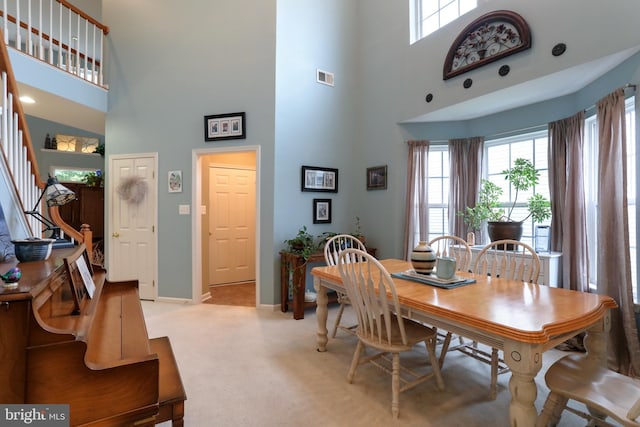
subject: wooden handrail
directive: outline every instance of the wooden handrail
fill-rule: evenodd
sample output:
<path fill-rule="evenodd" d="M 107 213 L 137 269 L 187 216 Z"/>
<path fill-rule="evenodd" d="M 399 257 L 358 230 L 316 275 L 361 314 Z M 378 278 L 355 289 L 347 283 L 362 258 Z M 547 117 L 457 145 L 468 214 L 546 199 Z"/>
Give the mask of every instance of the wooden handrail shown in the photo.
<path fill-rule="evenodd" d="M 43 40 L 51 42 L 53 44 L 58 46 L 74 55 L 78 55 L 79 57 L 84 59 L 88 62 L 93 63 L 97 66 L 101 66 L 101 61 L 87 56 L 83 53 L 77 51 L 77 49 L 71 47 L 55 38 L 51 38 L 47 33 L 41 32 L 37 29 L 31 26 L 31 32 L 37 36 L 41 36 Z M 12 15 L 6 14 L 8 20 L 12 23 L 17 25 L 18 23 L 16 18 Z M 28 30 L 29 28 L 28 24 L 22 21 L 21 20 L 19 24 L 21 28 Z M 5 17 L 5 12 L 0 9 L 0 17 Z"/>
<path fill-rule="evenodd" d="M 27 158 L 31 164 L 31 172 L 34 177 L 36 185 L 41 189 L 44 189 L 46 183 L 42 181 L 37 165 L 37 161 L 29 131 L 26 125 L 26 118 L 19 97 L 19 93 L 14 72 L 13 71 L 6 45 L 1 42 L 0 55 L 0 64 L 4 65 L 4 70 L 0 68 L 0 72 L 6 71 L 7 77 L 8 91 L 13 94 L 13 111 L 18 114 L 18 129 L 23 133 L 23 143 L 27 151 Z M 0 28 L 0 37 L 4 40 L 3 32 Z M 23 202 L 23 211 L 25 210 Z M 14 186 L 17 184 L 13 182 Z"/>
<path fill-rule="evenodd" d="M 73 5 L 64 0 L 54 0 L 57 2 L 68 8 L 80 16 L 85 19 L 99 28 L 103 31 L 104 35 L 108 35 L 109 31 L 108 26 L 104 25 Z"/>
<path fill-rule="evenodd" d="M 44 191 L 46 184 L 42 179 L 38 167 L 37 159 L 35 153 L 26 120 L 26 117 L 19 98 L 19 92 L 9 56 L 7 45 L 3 42 L 4 38 L 2 29 L 0 29 L 0 67 L 0 74 L 6 71 L 7 79 L 7 92 L 12 94 L 12 103 L 13 113 L 18 116 L 17 124 L 18 130 L 22 132 L 22 138 L 21 142 L 27 153 L 26 159 L 30 164 L 30 172 L 35 185 L 40 191 Z M 83 224 L 81 231 L 76 230 L 65 222 L 60 215 L 58 207 L 49 207 L 49 213 L 50 219 L 68 235 L 74 239 L 81 243 L 86 243 L 92 256 L 92 233 L 89 225 Z M 18 198 L 22 212 L 26 211 L 24 198 L 20 194 L 18 190 Z M 14 188 L 19 189 L 14 176 L 14 171 L 9 171 Z M 0 154 L 4 156 L 4 151 L 0 150 Z"/>

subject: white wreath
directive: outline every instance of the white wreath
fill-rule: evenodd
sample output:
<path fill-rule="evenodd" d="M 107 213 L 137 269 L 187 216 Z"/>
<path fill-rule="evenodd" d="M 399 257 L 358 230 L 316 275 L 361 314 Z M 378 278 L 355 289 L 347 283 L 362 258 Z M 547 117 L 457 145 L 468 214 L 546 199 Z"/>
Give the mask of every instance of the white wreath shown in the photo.
<path fill-rule="evenodd" d="M 140 204 L 144 199 L 148 190 L 148 186 L 143 177 L 133 175 L 121 179 L 116 190 L 122 200 L 135 205 Z"/>

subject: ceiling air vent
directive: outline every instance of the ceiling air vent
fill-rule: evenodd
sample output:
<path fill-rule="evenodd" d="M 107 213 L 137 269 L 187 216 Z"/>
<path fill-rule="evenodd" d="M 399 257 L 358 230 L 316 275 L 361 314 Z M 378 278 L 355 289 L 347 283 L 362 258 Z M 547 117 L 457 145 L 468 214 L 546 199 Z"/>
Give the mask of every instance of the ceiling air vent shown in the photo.
<path fill-rule="evenodd" d="M 328 85 L 333 87 L 334 85 L 334 74 L 329 72 L 323 71 L 319 69 L 317 69 L 317 82 L 320 83 Z"/>

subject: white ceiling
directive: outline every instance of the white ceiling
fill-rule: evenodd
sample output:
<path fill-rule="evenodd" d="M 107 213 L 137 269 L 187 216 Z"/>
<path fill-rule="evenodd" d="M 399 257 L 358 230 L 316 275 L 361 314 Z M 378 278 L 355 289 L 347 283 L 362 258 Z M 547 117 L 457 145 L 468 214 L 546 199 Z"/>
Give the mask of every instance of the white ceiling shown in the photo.
<path fill-rule="evenodd" d="M 403 123 L 430 122 L 468 120 L 548 100 L 573 93 L 583 88 L 621 63 L 640 50 L 640 46 L 604 57 L 594 61 L 570 68 L 533 80 L 437 110 L 409 120 Z"/>
<path fill-rule="evenodd" d="M 33 104 L 22 103 L 25 114 L 33 116 L 102 135 L 105 133 L 105 113 L 88 107 L 22 83 L 18 83 L 18 89 L 20 96 L 29 96 L 37 102 Z"/>

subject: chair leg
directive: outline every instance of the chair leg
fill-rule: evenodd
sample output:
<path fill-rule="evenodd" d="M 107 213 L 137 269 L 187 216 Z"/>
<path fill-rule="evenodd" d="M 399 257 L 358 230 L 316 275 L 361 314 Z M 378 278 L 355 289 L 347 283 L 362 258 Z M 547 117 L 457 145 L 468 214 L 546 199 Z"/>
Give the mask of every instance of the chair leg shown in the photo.
<path fill-rule="evenodd" d="M 355 350 L 354 353 L 349 371 L 347 377 L 347 382 L 352 383 L 360 360 L 360 356 L 363 348 L 363 344 L 359 339 Z"/>
<path fill-rule="evenodd" d="M 499 360 L 498 353 L 498 349 L 492 347 L 491 362 L 491 374 L 490 395 L 490 399 L 495 400 L 497 396 L 497 386 L 498 366 Z"/>
<path fill-rule="evenodd" d="M 542 410 L 537 420 L 536 427 L 555 427 L 560 420 L 561 415 L 567 403 L 568 399 L 561 396 L 553 392 L 550 392 L 545 402 Z"/>
<path fill-rule="evenodd" d="M 441 361 L 436 358 L 436 351 L 435 351 L 437 339 L 435 335 L 434 337 L 425 341 L 425 343 L 429 359 L 432 367 L 432 371 L 435 377 L 437 386 L 439 390 L 444 390 L 444 381 L 442 377 L 440 369 L 440 365 Z M 442 360 L 442 353 L 441 358 Z"/>
<path fill-rule="evenodd" d="M 450 343 L 452 337 L 452 333 L 451 332 L 447 332 L 447 333 L 442 346 L 438 363 L 441 370 L 442 369 L 445 357 L 447 353 Z"/>
<path fill-rule="evenodd" d="M 345 303 L 344 302 L 340 302 L 339 310 L 338 311 L 334 326 L 333 328 L 331 337 L 334 338 L 336 337 L 337 330 L 340 324 L 343 313 L 345 307 Z"/>
<path fill-rule="evenodd" d="M 400 379 L 400 358 L 399 353 L 393 353 L 392 364 L 392 407 L 391 407 L 393 418 L 397 419 L 399 415 L 399 401 Z"/>

